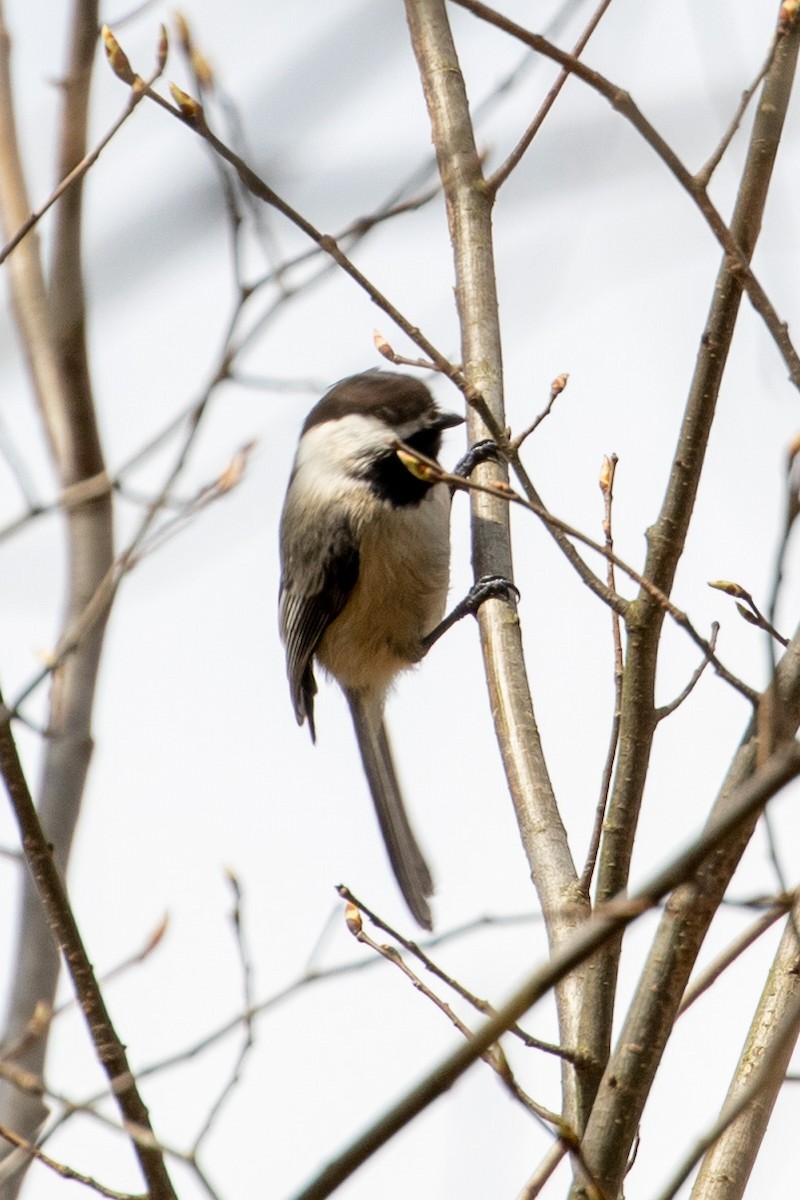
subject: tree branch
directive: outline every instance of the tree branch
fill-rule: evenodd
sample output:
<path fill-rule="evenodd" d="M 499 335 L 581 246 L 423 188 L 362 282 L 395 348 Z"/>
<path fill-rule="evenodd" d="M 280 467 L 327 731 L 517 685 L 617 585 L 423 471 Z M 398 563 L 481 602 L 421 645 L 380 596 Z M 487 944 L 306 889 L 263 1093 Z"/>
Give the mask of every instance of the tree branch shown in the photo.
<path fill-rule="evenodd" d="M 492 236 L 492 196 L 485 185 L 472 127 L 465 87 L 449 26 L 444 0 L 406 0 L 407 20 L 425 94 L 445 197 L 455 262 L 456 298 L 461 329 L 463 370 L 471 388 L 483 397 L 496 427 L 505 428 L 502 362 Z M 519 621 L 510 604 L 494 599 L 482 605 L 478 615 L 490 701 L 498 741 L 524 847 L 543 912 L 551 946 L 556 947 L 587 914 L 588 904 L 579 892 L 577 876 L 544 757 L 526 673 Z M 501 498 L 472 489 L 472 551 L 474 576 L 495 575 L 513 579 L 508 506 Z M 557 995 L 561 1043 L 576 1046 L 581 985 L 579 973 L 565 980 Z M 576 1072 L 568 1063 L 563 1065 L 565 1120 L 578 1128 Z M 479 482 L 507 481 L 506 469 L 498 463 L 486 462 L 477 469 Z M 469 418 L 469 438 L 473 443 L 493 432 L 474 409 Z"/>
<path fill-rule="evenodd" d="M 708 1136 L 708 1149 L 691 1193 L 691 1200 L 739 1200 L 743 1195 L 773 1108 L 783 1083 L 800 1029 L 800 947 L 798 943 L 797 923 L 800 918 L 800 903 L 796 900 L 793 910 L 789 913 L 785 929 L 755 1014 L 720 1116 L 724 1129 L 713 1129 Z M 695 1153 L 690 1164 L 692 1168 L 700 1155 Z"/>
<path fill-rule="evenodd" d="M 506 181 L 528 149 L 554 104 L 571 73 L 566 67 L 562 67 L 558 77 L 546 96 L 534 118 L 508 157 L 486 182 L 487 189 L 494 195 Z M 602 0 L 572 50 L 572 57 L 578 58 L 585 48 L 611 3 L 611 0 Z"/>
<path fill-rule="evenodd" d="M 64 952 L 100 1058 L 119 1094 L 119 1102 L 127 1118 L 149 1128 L 147 1112 L 129 1075 L 123 1049 L 113 1030 L 60 882 L 68 861 L 92 750 L 90 720 L 105 625 L 104 612 L 53 678 L 46 757 L 37 817 L 19 766 L 9 724 L 1 725 L 4 777 L 14 800 L 29 872 L 25 874 L 18 934 L 16 984 L 9 1006 L 5 1038 L 13 1042 L 28 1025 L 36 1004 L 52 1005 L 59 971 L 58 947 Z M 82 175 L 78 174 L 62 196 L 57 212 L 51 285 L 47 291 L 35 232 L 28 233 L 10 260 L 15 313 L 60 486 L 66 489 L 105 471 L 97 428 L 87 356 L 81 251 Z M 106 490 L 67 510 L 66 516 L 69 568 L 64 626 L 69 629 L 107 574 L 113 560 L 111 495 Z M 63 97 L 58 178 L 70 176 L 86 154 L 89 91 L 98 24 L 98 0 L 75 0 L 71 24 L 71 44 Z M 0 55 L 0 206 L 6 230 L 15 231 L 31 212 L 15 132 L 8 35 L 4 28 Z M 44 1114 L 42 1102 L 5 1085 L 0 1093 L 0 1121 L 31 1140 Z M 159 1151 L 137 1147 L 140 1163 L 155 1195 L 165 1198 L 174 1195 Z M 48 1042 L 46 1030 L 21 1057 L 20 1065 L 40 1075 Z M 4 1189 L 6 1197 L 16 1193 L 22 1173 Z"/>
<path fill-rule="evenodd" d="M 713 289 L 710 312 L 701 339 L 666 492 L 658 518 L 647 532 L 648 551 L 643 576 L 668 597 L 685 543 L 700 482 L 707 447 L 742 294 L 742 276 L 731 272 L 728 255 L 723 258 Z M 627 642 L 618 760 L 598 871 L 597 898 L 600 902 L 622 890 L 626 884 L 658 714 L 654 703 L 656 667 L 664 613 L 645 588 L 626 612 Z M 797 54 L 799 23 L 781 40 L 764 84 L 732 221 L 732 235 L 748 259 L 752 254 L 760 229 L 767 192 L 789 102 Z M 605 1063 L 609 1052 L 620 945 L 609 945 L 593 967 L 579 1044 L 590 1046 L 597 1063 Z M 630 1142 L 623 1145 L 618 1133 L 610 1139 L 606 1128 L 606 1142 L 614 1144 L 615 1167 L 609 1177 L 600 1172 L 600 1179 L 613 1192 L 621 1179 Z"/>
<path fill-rule="evenodd" d="M 615 1049 L 603 1077 L 584 1138 L 584 1157 L 609 1191 L 619 1187 L 645 1103 L 681 1005 L 681 1001 L 701 945 L 759 818 L 755 810 L 738 828 L 735 835 L 715 849 L 692 879 L 676 890 L 666 906 Z M 753 717 L 706 824 L 708 831 L 729 818 L 738 792 L 749 787 L 748 781 L 757 778 L 758 738 Z M 777 666 L 775 689 L 787 728 L 800 722 L 800 632 Z M 787 742 L 787 752 L 800 753 L 798 743 Z M 579 1190 L 576 1194 L 585 1200 L 587 1194 Z"/>
<path fill-rule="evenodd" d="M 46 915 L 46 923 L 53 939 L 62 952 L 99 1061 L 105 1072 L 123 1120 L 145 1131 L 150 1137 L 131 1140 L 153 1200 L 176 1200 L 164 1163 L 163 1155 L 153 1134 L 147 1109 L 139 1094 L 124 1048 L 113 1026 L 71 909 L 52 848 L 40 822 L 24 776 L 9 724 L 0 724 L 0 772 L 10 799 L 31 876 Z"/>
<path fill-rule="evenodd" d="M 800 358 L 789 336 L 786 323 L 781 320 L 750 266 L 751 251 L 737 239 L 735 229 L 729 229 L 707 193 L 703 171 L 697 177 L 691 173 L 671 147 L 646 118 L 628 93 L 572 55 L 562 51 L 545 38 L 522 27 L 478 0 L 451 0 L 456 4 L 528 45 L 536 51 L 558 63 L 600 94 L 632 125 L 659 157 L 677 181 L 693 200 L 728 257 L 732 274 L 738 274 L 753 306 L 762 318 L 783 358 L 792 382 L 800 389 Z M 780 24 L 776 55 L 780 52 L 780 44 L 790 34 L 795 15 L 794 9 L 785 24 Z M 774 57 L 768 73 L 773 71 Z"/>
<path fill-rule="evenodd" d="M 660 899 L 684 883 L 702 872 L 714 872 L 717 859 L 742 838 L 741 830 L 750 828 L 767 802 L 800 773 L 800 744 L 792 742 L 776 751 L 765 764 L 728 794 L 726 804 L 708 824 L 704 832 L 667 866 L 654 874 L 630 896 L 620 896 L 596 909 L 592 916 L 575 930 L 551 956 L 549 962 L 535 970 L 500 1008 L 495 1016 L 477 1030 L 469 1042 L 454 1051 L 378 1119 L 308 1185 L 295 1195 L 294 1200 L 325 1200 L 375 1152 L 445 1092 L 466 1072 L 499 1037 L 562 979 L 574 971 L 612 937 L 619 936 L 626 927 L 657 904 Z"/>

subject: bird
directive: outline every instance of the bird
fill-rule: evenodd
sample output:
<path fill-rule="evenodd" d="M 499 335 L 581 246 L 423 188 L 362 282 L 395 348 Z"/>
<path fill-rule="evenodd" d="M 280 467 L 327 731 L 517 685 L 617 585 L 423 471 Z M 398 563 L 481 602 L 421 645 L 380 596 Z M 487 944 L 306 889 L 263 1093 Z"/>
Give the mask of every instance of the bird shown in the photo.
<path fill-rule="evenodd" d="M 410 471 L 398 456 L 398 442 L 436 461 L 444 431 L 463 423 L 463 416 L 440 409 L 426 384 L 411 375 L 374 369 L 337 382 L 310 411 L 303 425 L 283 507 L 279 533 L 281 568 L 279 619 L 292 701 L 298 724 L 306 722 L 315 741 L 314 704 L 317 666 L 340 685 L 349 706 L 361 759 L 390 864 L 410 913 L 422 928 L 432 930 L 430 901 L 434 888 L 432 875 L 412 828 L 400 788 L 384 720 L 385 702 L 397 676 L 421 661 L 444 614 L 449 582 L 450 548 L 450 491 L 446 484 Z"/>

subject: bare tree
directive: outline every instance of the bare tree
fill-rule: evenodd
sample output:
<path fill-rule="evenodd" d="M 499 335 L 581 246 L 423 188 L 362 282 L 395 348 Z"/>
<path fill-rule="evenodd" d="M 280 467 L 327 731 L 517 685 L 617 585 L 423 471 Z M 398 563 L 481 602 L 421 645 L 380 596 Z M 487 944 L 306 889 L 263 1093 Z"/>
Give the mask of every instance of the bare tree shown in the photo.
<path fill-rule="evenodd" d="M 676 599 L 676 581 L 700 525 L 710 449 L 745 299 L 750 302 L 762 340 L 797 390 L 800 359 L 756 249 L 771 191 L 779 182 L 800 38 L 796 3 L 776 4 L 760 63 L 696 170 L 623 86 L 588 64 L 594 37 L 616 19 L 614 2 L 562 4 L 545 35 L 476 0 L 405 0 L 408 33 L 436 156 L 376 206 L 358 204 L 333 236 L 264 171 L 189 24 L 154 36 L 148 4 L 132 18 L 156 46 L 149 76 L 127 51 L 126 25 L 99 33 L 98 4 L 73 0 L 53 190 L 45 202 L 30 200 L 11 74 L 11 38 L 0 6 L 0 204 L 13 320 L 49 453 L 53 499 L 39 502 L 27 482 L 32 451 L 3 447 L 23 512 L 5 522 L 0 537 L 11 544 L 57 513 L 64 545 L 63 614 L 55 647 L 40 670 L 6 696 L 0 727 L 0 764 L 20 845 L 7 855 L 24 867 L 0 1070 L 0 1197 L 16 1197 L 32 1169 L 113 1197 L 135 1193 L 105 1182 L 104 1167 L 81 1169 L 49 1151 L 48 1141 L 80 1115 L 126 1133 L 147 1194 L 159 1200 L 180 1194 L 235 1195 L 234 1176 L 210 1180 L 204 1151 L 242 1085 L 265 1013 L 314 984 L 388 961 L 457 1030 L 461 1041 L 296 1193 L 297 1200 L 328 1197 L 482 1058 L 548 1142 L 518 1195 L 563 1194 L 593 1200 L 621 1197 L 677 1022 L 768 929 L 783 925 L 743 1049 L 713 1123 L 654 1173 L 663 1200 L 692 1181 L 693 1200 L 742 1197 L 790 1068 L 800 1025 L 798 899 L 767 805 L 800 774 L 800 637 L 780 634 L 792 531 L 798 511 L 798 443 L 786 446 L 785 513 L 759 513 L 763 540 L 777 528 L 777 555 L 765 602 L 756 597 L 763 580 L 711 580 L 719 610 L 730 601 L 765 670 L 749 672 Z M 370 956 L 321 968 L 315 960 L 267 998 L 257 999 L 240 871 L 229 872 L 241 1001 L 238 1012 L 186 1046 L 147 1062 L 117 1029 L 64 883 L 92 753 L 92 717 L 107 621 L 133 570 L 178 533 L 209 520 L 214 503 L 242 482 L 253 446 L 247 437 L 206 471 L 201 452 L 222 394 L 318 388 L 311 375 L 330 351 L 308 333 L 310 370 L 266 379 L 250 371 L 251 358 L 295 305 L 302 313 L 333 277 L 380 312 L 376 350 L 394 365 L 424 371 L 464 399 L 471 444 L 490 438 L 496 451 L 466 481 L 423 461 L 416 465 L 470 496 L 473 576 L 526 577 L 532 529 L 552 544 L 544 588 L 561 572 L 580 599 L 606 614 L 610 637 L 592 647 L 594 661 L 612 660 L 611 711 L 580 716 L 583 681 L 575 680 L 562 731 L 579 752 L 582 722 L 609 730 L 599 769 L 586 770 L 596 798 L 576 816 L 559 784 L 541 712 L 553 708 L 525 664 L 541 603 L 529 593 L 486 601 L 478 615 L 486 690 L 507 788 L 542 922 L 547 957 L 533 970 L 518 962 L 519 986 L 502 1002 L 481 1001 L 461 969 L 442 965 L 459 929 L 421 948 L 344 886 L 348 929 Z M 535 448 L 570 398 L 567 373 L 555 377 L 534 421 L 507 398 L 506 336 L 499 298 L 511 252 L 503 242 L 505 197 L 535 191 L 538 136 L 579 88 L 661 171 L 659 189 L 690 208 L 717 260 L 690 303 L 705 314 L 693 335 L 694 366 L 677 416 L 657 511 L 635 526 L 647 539 L 642 561 L 617 551 L 617 456 L 606 446 L 600 467 L 600 536 L 559 515 L 534 482 Z M 107 467 L 87 326 L 84 184 L 104 171 L 104 148 L 122 143 L 134 114 L 206 151 L 230 240 L 228 311 L 204 379 L 194 395 Z M 699 784 L 695 810 L 702 829 L 684 828 L 666 863 L 637 869 L 645 794 L 658 786 L 658 741 L 703 695 L 703 705 L 725 707 L 733 696 L 747 715 L 730 745 L 715 737 L 716 797 Z M 389 262 L 399 222 L 416 221 L 442 199 L 452 254 L 458 351 L 443 349 L 442 320 L 419 318 L 403 285 L 383 285 L 368 252 L 376 235 Z M 144 1090 L 237 1032 L 240 1044 L 193 1137 L 180 1143 L 160 1129 L 183 1101 L 167 1098 L 150 1118 Z M 76 1084 L 68 1095 L 49 1083 L 46 1065 L 62 961 L 106 1081 L 100 1089 Z M 752 900 L 758 916 L 700 970 L 702 948 L 757 829 L 766 836 L 774 885 Z M 459 57 L 466 10 L 484 36 L 519 49 L 518 66 L 479 85 L 484 102 L 471 104 Z M 526 95 L 515 143 L 486 146 L 484 118 L 543 61 L 558 71 L 537 105 Z M 128 90 L 98 143 L 89 139 L 90 92 L 102 41 L 104 84 L 114 75 Z M 554 997 L 557 1035 L 547 1039 L 520 1026 L 536 1003 Z M 661 696 L 676 644 L 693 655 L 691 670 L 670 699 Z M 654 911 L 657 916 L 631 970 L 626 930 Z M 35 789 L 17 743 L 32 729 L 41 736 Z M 543 1061 L 556 1061 L 561 1077 L 543 1101 L 537 1074 Z M 556 281 L 543 275 L 529 284 L 534 312 Z M 125 966 L 129 973 L 162 942 L 162 927 Z M 775 482 L 765 476 L 740 481 L 754 501 Z M 276 1190 L 261 1168 L 248 1174 L 247 1189 Z M 570 51 L 556 43 L 580 20 L 583 24 Z M 178 58 L 185 84 L 161 86 Z M 320 1157 L 309 1132 L 302 1173 Z M 50 686 L 40 730 L 30 714 Z M 719 1010 L 708 1004 L 705 1030 L 711 1040 Z M 417 286 L 411 298 L 423 312 L 426 288 Z M 760 437 L 757 416 L 744 436 Z M 44 250 L 38 226 L 50 220 Z M 566 441 L 557 450 L 572 470 Z"/>

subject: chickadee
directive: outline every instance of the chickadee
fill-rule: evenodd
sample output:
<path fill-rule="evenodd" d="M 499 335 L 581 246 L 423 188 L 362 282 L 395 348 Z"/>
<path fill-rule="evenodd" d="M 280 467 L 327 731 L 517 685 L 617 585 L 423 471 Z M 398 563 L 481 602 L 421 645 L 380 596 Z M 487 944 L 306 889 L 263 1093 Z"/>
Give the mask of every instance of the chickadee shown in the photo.
<path fill-rule="evenodd" d="M 444 484 L 432 484 L 413 476 L 396 455 L 396 442 L 402 441 L 429 458 L 437 458 L 443 430 L 463 423 L 463 417 L 439 410 L 428 388 L 414 377 L 372 370 L 343 380 L 332 388 L 310 412 L 303 427 L 281 518 L 280 628 L 286 651 L 288 676 L 298 724 L 307 720 L 314 741 L 315 661 L 342 686 L 351 711 L 362 760 L 391 865 L 411 913 L 423 928 L 433 928 L 428 900 L 434 890 L 431 874 L 411 827 L 397 779 L 383 717 L 388 692 L 397 675 L 421 660 L 427 648 L 426 639 L 443 617 L 448 586 L 450 493 Z"/>

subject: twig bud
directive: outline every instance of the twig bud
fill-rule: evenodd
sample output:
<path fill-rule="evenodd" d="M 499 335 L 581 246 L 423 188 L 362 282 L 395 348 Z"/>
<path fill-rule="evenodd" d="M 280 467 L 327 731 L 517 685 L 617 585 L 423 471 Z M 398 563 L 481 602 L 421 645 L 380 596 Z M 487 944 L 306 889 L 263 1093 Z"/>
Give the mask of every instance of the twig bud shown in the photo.
<path fill-rule="evenodd" d="M 409 472 L 418 479 L 424 482 L 436 482 L 441 478 L 442 472 L 437 468 L 422 461 L 408 451 L 398 448 L 396 452 L 397 456 Z"/>
<path fill-rule="evenodd" d="M 613 479 L 614 469 L 614 465 L 612 461 L 608 456 L 604 456 L 598 481 L 600 489 L 604 495 L 607 495 L 611 488 Z"/>
<path fill-rule="evenodd" d="M 736 608 L 742 618 L 749 623 L 758 627 L 762 627 L 762 623 L 758 616 L 754 614 L 751 610 L 745 607 L 746 606 L 738 601 L 736 603 Z"/>
<path fill-rule="evenodd" d="M 381 333 L 377 329 L 373 331 L 373 341 L 378 353 L 390 361 L 394 362 L 396 356 L 391 346 Z"/>
<path fill-rule="evenodd" d="M 156 53 L 156 62 L 159 75 L 163 72 L 168 59 L 169 49 L 169 40 L 167 28 L 163 23 L 160 27 L 160 35 Z"/>
<path fill-rule="evenodd" d="M 550 392 L 551 402 L 564 390 L 567 385 L 569 378 L 569 373 L 562 373 L 552 381 Z"/>
<path fill-rule="evenodd" d="M 109 65 L 119 79 L 130 86 L 136 82 L 137 77 L 131 66 L 130 62 L 113 33 L 107 25 L 103 25 L 101 33 Z"/>
<path fill-rule="evenodd" d="M 175 11 L 174 16 L 175 30 L 181 47 L 187 56 L 191 56 L 192 42 L 191 31 L 187 20 L 184 14 L 180 11 Z"/>
<path fill-rule="evenodd" d="M 193 124 L 201 127 L 206 126 L 202 104 L 172 82 L 169 86 L 173 98 L 183 117 Z"/>
<path fill-rule="evenodd" d="M 360 911 L 352 902 L 348 902 L 345 909 L 345 921 L 349 932 L 355 936 L 359 936 L 363 929 L 363 923 Z"/>
<path fill-rule="evenodd" d="M 212 90 L 214 86 L 214 79 L 213 70 L 209 61 L 199 50 L 193 49 L 191 56 L 191 66 L 197 80 L 201 88 L 207 90 Z"/>
<path fill-rule="evenodd" d="M 749 593 L 740 585 L 734 582 L 725 580 L 708 581 L 708 586 L 716 590 L 719 590 L 730 596 L 742 599 L 749 598 Z"/>
<path fill-rule="evenodd" d="M 256 444 L 252 441 L 247 443 L 238 450 L 218 478 L 216 482 L 218 490 L 223 493 L 229 492 L 239 484 L 244 477 L 250 456 Z"/>
<path fill-rule="evenodd" d="M 26 1031 L 30 1037 L 41 1038 L 47 1030 L 53 1019 L 53 1008 L 43 1000 L 37 1000 L 34 1007 L 33 1013 L 28 1022 Z"/>

